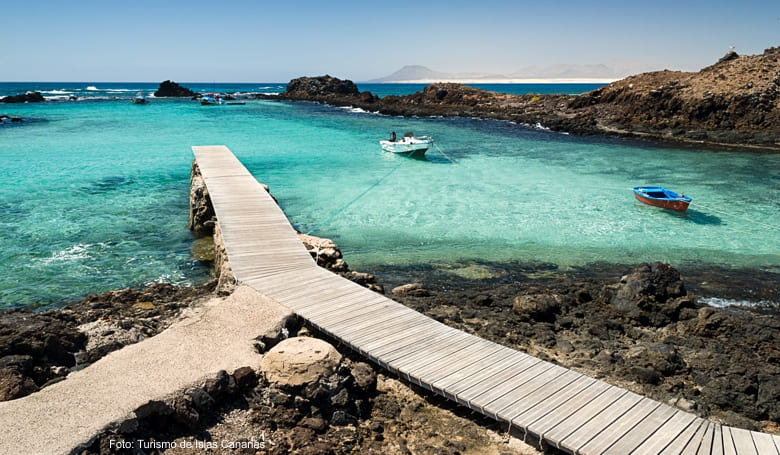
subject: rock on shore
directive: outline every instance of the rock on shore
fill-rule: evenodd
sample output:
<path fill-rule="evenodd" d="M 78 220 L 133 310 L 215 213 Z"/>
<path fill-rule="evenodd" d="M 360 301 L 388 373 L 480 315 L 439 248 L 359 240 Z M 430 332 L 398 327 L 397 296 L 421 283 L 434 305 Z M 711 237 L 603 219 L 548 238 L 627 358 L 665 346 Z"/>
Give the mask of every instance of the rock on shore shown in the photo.
<path fill-rule="evenodd" d="M 46 100 L 40 92 L 28 92 L 23 94 L 13 95 L 0 98 L 0 102 L 5 103 L 17 103 L 38 102 L 42 102 Z"/>
<path fill-rule="evenodd" d="M 636 265 L 625 274 L 601 279 L 571 277 L 561 273 L 530 279 L 523 275 L 509 273 L 497 280 L 449 280 L 440 282 L 427 277 L 420 283 L 395 290 L 393 298 L 448 325 L 578 371 L 715 421 L 739 427 L 774 432 L 780 428 L 780 404 L 776 399 L 780 390 L 780 317 L 777 312 L 737 308 L 719 309 L 699 304 L 695 295 L 689 292 L 679 272 L 663 262 Z"/>
<path fill-rule="evenodd" d="M 181 86 L 175 82 L 170 80 L 166 80 L 161 83 L 158 88 L 154 93 L 154 97 L 192 97 L 197 94 L 188 88 Z"/>
<path fill-rule="evenodd" d="M 432 84 L 420 92 L 405 96 L 387 96 L 381 99 L 368 92 L 358 92 L 352 81 L 342 81 L 329 76 L 293 79 L 278 99 L 319 101 L 339 106 L 352 106 L 389 115 L 418 116 L 457 116 L 499 119 L 530 125 L 541 125 L 552 130 L 579 134 L 636 136 L 678 141 L 757 146 L 780 150 L 780 47 L 766 49 L 762 55 L 740 56 L 732 51 L 715 64 L 698 72 L 660 71 L 632 76 L 588 93 L 576 96 L 554 95 L 512 95 L 490 92 L 454 83 Z"/>

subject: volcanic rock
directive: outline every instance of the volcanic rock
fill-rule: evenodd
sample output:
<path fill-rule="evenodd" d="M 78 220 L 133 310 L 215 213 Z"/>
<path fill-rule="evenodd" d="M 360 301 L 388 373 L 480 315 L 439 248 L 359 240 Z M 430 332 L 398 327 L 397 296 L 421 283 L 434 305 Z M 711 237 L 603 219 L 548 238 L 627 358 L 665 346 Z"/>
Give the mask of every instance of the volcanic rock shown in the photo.
<path fill-rule="evenodd" d="M 154 93 L 154 97 L 192 97 L 196 95 L 196 93 L 189 89 L 169 80 L 166 80 L 160 84 L 158 88 Z"/>
<path fill-rule="evenodd" d="M 0 98 L 0 102 L 5 103 L 16 103 L 37 102 L 41 102 L 45 101 L 45 99 L 40 92 L 29 92 L 17 95 L 13 95 Z"/>
<path fill-rule="evenodd" d="M 307 100 L 312 98 L 353 96 L 358 97 L 360 93 L 356 85 L 352 81 L 339 79 L 328 75 L 316 77 L 303 77 L 295 79 L 289 82 L 285 90 L 280 96 L 289 99 L 296 99 Z"/>
<path fill-rule="evenodd" d="M 352 106 L 389 115 L 416 116 L 458 116 L 509 120 L 521 125 L 539 125 L 551 130 L 579 134 L 636 136 L 678 141 L 717 144 L 755 145 L 765 148 L 780 149 L 780 47 L 767 48 L 762 55 L 743 56 L 730 52 L 716 63 L 697 72 L 659 71 L 632 76 L 578 96 L 556 95 L 514 95 L 495 93 L 455 83 L 437 83 L 411 95 L 377 97 L 369 92 L 360 93 L 351 81 L 342 81 L 330 76 L 295 78 L 278 98 L 324 102 L 339 106 Z"/>

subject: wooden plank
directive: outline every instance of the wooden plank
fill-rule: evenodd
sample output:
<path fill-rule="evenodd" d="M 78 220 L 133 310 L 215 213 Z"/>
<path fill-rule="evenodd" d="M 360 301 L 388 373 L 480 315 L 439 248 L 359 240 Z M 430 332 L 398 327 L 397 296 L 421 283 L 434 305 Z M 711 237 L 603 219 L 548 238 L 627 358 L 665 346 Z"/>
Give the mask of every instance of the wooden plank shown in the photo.
<path fill-rule="evenodd" d="M 440 378 L 445 377 L 455 372 L 467 370 L 471 371 L 480 369 L 477 365 L 501 350 L 502 346 L 478 338 L 475 342 L 454 355 L 450 355 L 441 359 L 434 364 L 418 369 L 415 373 L 426 380 L 431 386 Z"/>
<path fill-rule="evenodd" d="M 532 431 L 536 436 L 540 436 L 543 431 L 531 428 L 541 419 L 547 415 L 555 411 L 577 396 L 581 396 L 589 389 L 599 382 L 592 378 L 582 375 L 580 375 L 575 381 L 560 390 L 553 395 L 533 406 L 530 406 L 516 414 L 510 417 L 510 422 L 514 425 L 526 431 Z M 582 401 L 583 406 L 588 401 Z"/>
<path fill-rule="evenodd" d="M 351 343 L 360 343 L 370 341 L 378 338 L 382 338 L 397 332 L 400 328 L 417 323 L 424 323 L 415 312 L 405 312 L 392 319 L 387 320 L 383 319 L 377 319 L 371 322 L 367 323 L 358 330 L 354 331 L 345 337 L 344 340 Z"/>
<path fill-rule="evenodd" d="M 572 452 L 589 442 L 591 438 L 617 419 L 628 410 L 639 402 L 641 397 L 637 395 L 615 387 L 609 387 L 606 391 L 561 422 L 554 428 L 545 433 L 545 437 L 560 448 L 564 448 Z"/>
<path fill-rule="evenodd" d="M 354 326 L 360 326 L 378 318 L 384 318 L 391 319 L 397 317 L 398 313 L 397 307 L 388 305 L 381 302 L 363 305 L 358 301 L 346 302 L 345 306 L 336 308 L 316 315 L 307 315 L 307 319 L 320 325 L 326 326 L 335 331 L 349 333 Z"/>
<path fill-rule="evenodd" d="M 458 401 L 468 402 L 468 399 L 477 395 L 486 387 L 486 384 L 498 375 L 505 371 L 521 371 L 534 365 L 542 363 L 539 359 L 526 355 L 519 355 L 522 353 L 517 353 L 501 361 L 487 367 L 473 375 L 469 375 L 465 379 L 454 382 L 449 381 L 443 384 L 439 384 L 445 391 L 448 394 L 455 396 Z"/>
<path fill-rule="evenodd" d="M 617 419 L 610 423 L 603 425 L 602 431 L 594 432 L 597 436 L 581 446 L 577 449 L 585 453 L 603 453 L 618 441 L 624 440 L 631 431 L 661 405 L 658 402 L 642 397 L 640 401 L 635 405 L 631 407 Z M 631 450 L 624 453 L 629 453 L 643 442 L 644 438 L 640 440 L 630 439 L 624 441 L 624 445 Z M 658 429 L 655 426 L 652 431 Z"/>
<path fill-rule="evenodd" d="M 394 369 L 392 370 L 397 370 L 399 366 L 408 364 L 409 362 L 421 357 L 425 357 L 431 355 L 443 344 L 454 342 L 458 339 L 459 331 L 447 327 L 448 331 L 441 328 L 438 330 L 434 330 L 430 337 L 420 340 L 412 345 L 406 345 L 404 348 L 393 350 L 382 355 L 384 361 Z"/>
<path fill-rule="evenodd" d="M 730 429 L 736 452 L 741 455 L 758 455 L 750 431 L 743 429 L 731 427 Z"/>
<path fill-rule="evenodd" d="M 373 356 L 377 356 L 384 351 L 384 348 L 389 346 L 393 347 L 397 346 L 400 342 L 406 340 L 411 337 L 417 337 L 430 334 L 435 321 L 434 320 L 420 320 L 421 324 L 409 325 L 392 334 L 375 340 L 363 342 L 360 347 L 366 352 Z"/>
<path fill-rule="evenodd" d="M 664 424 L 670 420 L 677 413 L 683 412 L 669 406 L 663 405 L 659 405 L 641 421 L 636 420 L 635 426 L 613 443 L 603 454 L 618 455 L 633 453 L 648 439 L 666 439 L 667 435 L 660 431 Z M 609 435 L 601 436 L 600 434 L 599 438 L 609 438 Z"/>
<path fill-rule="evenodd" d="M 648 438 L 633 451 L 631 455 L 656 455 L 668 446 L 694 423 L 698 424 L 696 416 L 677 410 L 656 432 L 653 436 Z M 695 429 L 690 432 L 691 436 L 695 431 Z"/>
<path fill-rule="evenodd" d="M 453 385 L 467 380 L 475 375 L 477 375 L 489 367 L 501 363 L 510 357 L 514 356 L 515 351 L 500 345 L 496 344 L 497 350 L 474 363 L 470 364 L 468 368 L 459 369 L 452 372 L 442 371 L 441 377 L 431 378 L 433 387 L 441 393 L 445 394 L 448 388 Z"/>
<path fill-rule="evenodd" d="M 519 368 L 510 368 L 497 374 L 480 384 L 479 388 L 473 389 L 460 394 L 460 397 L 466 399 L 470 403 L 478 406 L 483 414 L 486 410 L 486 406 L 492 403 L 496 400 L 504 396 L 511 391 L 522 387 L 540 375 L 544 374 L 552 377 L 557 376 L 557 371 L 553 368 L 553 364 L 546 362 L 539 362 L 537 363 L 530 363 Z M 491 412 L 496 410 L 491 408 Z"/>
<path fill-rule="evenodd" d="M 667 440 L 660 441 L 666 443 L 663 450 L 657 453 L 670 455 L 674 454 L 679 455 L 694 438 L 703 425 L 705 433 L 708 422 L 700 418 L 696 417 L 693 422 L 689 425 L 681 432 L 680 432 L 670 442 Z"/>
<path fill-rule="evenodd" d="M 701 446 L 705 436 L 713 424 L 708 421 L 704 421 L 699 427 L 681 453 L 681 455 L 696 455 L 696 454 Z"/>
<path fill-rule="evenodd" d="M 737 451 L 733 440 L 732 433 L 732 428 L 727 426 L 721 426 L 722 437 L 723 443 L 723 451 L 724 455 L 739 455 Z"/>
<path fill-rule="evenodd" d="M 509 398 L 515 400 L 505 405 L 496 401 L 495 408 L 497 409 L 496 416 L 500 419 L 510 422 L 518 415 L 535 407 L 540 404 L 547 404 L 549 400 L 564 389 L 575 383 L 582 375 L 573 371 L 564 369 L 562 374 L 558 375 L 553 379 L 542 384 L 538 387 L 525 393 L 514 393 Z"/>
<path fill-rule="evenodd" d="M 317 306 L 311 306 L 298 310 L 300 314 L 311 320 L 316 320 L 319 324 L 328 323 L 332 323 L 334 328 L 343 324 L 349 325 L 346 318 L 354 317 L 366 312 L 376 311 L 378 317 L 388 309 L 394 314 L 398 312 L 396 306 L 390 304 L 379 296 L 374 297 L 370 300 L 366 299 L 365 295 L 354 292 L 350 294 L 332 294 L 332 300 L 322 302 Z"/>
<path fill-rule="evenodd" d="M 697 455 L 711 455 L 713 450 L 713 443 L 715 426 L 712 422 L 708 422 L 707 427 L 699 446 L 698 449 L 695 453 Z"/>
<path fill-rule="evenodd" d="M 322 317 L 333 313 L 336 309 L 351 305 L 356 302 L 365 302 L 365 306 L 377 303 L 386 303 L 386 301 L 378 299 L 376 295 L 367 295 L 355 289 L 336 288 L 334 287 L 329 288 L 326 283 L 317 284 L 315 288 L 295 296 L 283 297 L 279 297 L 269 296 L 307 317 Z"/>
<path fill-rule="evenodd" d="M 713 435 L 712 448 L 711 455 L 724 455 L 723 445 L 722 428 L 721 424 L 713 424 Z"/>
<path fill-rule="evenodd" d="M 441 357 L 441 354 L 449 354 L 453 348 L 460 349 L 468 345 L 473 344 L 474 339 L 466 334 L 455 329 L 448 338 L 446 344 L 432 344 L 421 346 L 418 353 L 398 359 L 395 364 L 399 371 L 407 372 L 411 368 L 416 368 L 436 360 Z"/>
<path fill-rule="evenodd" d="M 576 430 L 583 423 L 592 418 L 619 398 L 626 392 L 601 381 L 597 381 L 556 407 L 553 411 L 542 412 L 538 418 L 527 426 L 528 430 L 554 445 L 560 448 L 561 440 Z"/>
<path fill-rule="evenodd" d="M 567 384 L 575 380 L 578 374 L 570 370 L 552 364 L 550 368 L 517 387 L 512 388 L 504 394 L 488 403 L 484 402 L 483 409 L 492 414 L 499 420 L 509 421 L 512 415 L 518 411 L 526 408 L 527 404 L 525 403 L 529 396 L 537 392 L 544 393 L 544 388 L 554 384 L 559 389 L 561 380 Z M 510 415 L 508 416 L 500 414 L 503 411 Z M 508 381 L 513 384 L 516 381 Z"/>
<path fill-rule="evenodd" d="M 395 339 L 404 337 L 407 330 L 414 331 L 423 330 L 430 325 L 430 321 L 425 318 L 420 318 L 415 314 L 410 312 L 401 316 L 397 319 L 392 321 L 379 321 L 380 324 L 372 326 L 367 326 L 364 330 L 355 332 L 345 337 L 345 341 L 360 346 L 360 351 L 366 354 L 369 354 L 369 346 L 373 346 L 378 342 L 380 346 L 384 343 L 392 342 Z"/>
<path fill-rule="evenodd" d="M 443 367 L 457 360 L 463 356 L 466 349 L 477 344 L 473 338 L 467 337 L 458 337 L 446 345 L 438 346 L 436 350 L 427 355 L 414 357 L 410 357 L 408 363 L 405 358 L 403 362 L 399 362 L 396 367 L 398 371 L 406 375 L 407 379 L 411 381 L 415 381 L 421 385 L 429 383 L 422 371 L 428 371 L 432 367 Z"/>
<path fill-rule="evenodd" d="M 770 455 L 780 455 L 780 451 L 775 445 L 772 436 L 768 434 L 752 431 L 751 430 L 750 434 L 753 440 L 757 453 L 763 455 L 767 454 Z"/>
<path fill-rule="evenodd" d="M 426 330 L 417 330 L 411 333 L 408 337 L 383 344 L 381 347 L 371 350 L 371 355 L 382 360 L 383 363 L 388 365 L 394 360 L 405 355 L 409 355 L 419 351 L 419 345 L 422 343 L 429 343 L 433 341 L 437 342 L 453 334 L 448 331 L 435 330 L 435 327 L 427 327 Z"/>

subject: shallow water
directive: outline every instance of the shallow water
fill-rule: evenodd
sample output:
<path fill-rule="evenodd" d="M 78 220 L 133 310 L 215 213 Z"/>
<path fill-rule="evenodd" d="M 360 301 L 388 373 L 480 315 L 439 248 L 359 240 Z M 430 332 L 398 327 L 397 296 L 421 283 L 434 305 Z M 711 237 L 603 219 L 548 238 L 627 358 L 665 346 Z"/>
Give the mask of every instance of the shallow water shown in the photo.
<path fill-rule="evenodd" d="M 136 106 L 128 102 L 135 90 L 129 90 L 122 98 L 1 106 L 1 113 L 25 118 L 22 125 L 0 125 L 0 255 L 4 268 L 0 284 L 0 306 L 64 302 L 94 292 L 161 281 L 196 283 L 208 279 L 208 268 L 194 260 L 188 251 L 194 238 L 186 228 L 191 145 L 226 144 L 261 182 L 268 184 L 296 228 L 336 240 L 352 268 L 369 271 L 377 265 L 441 264 L 443 268 L 467 260 L 551 263 L 562 269 L 598 262 L 625 263 L 659 260 L 676 265 L 717 266 L 780 272 L 780 155 L 735 151 L 715 151 L 651 146 L 638 142 L 570 136 L 504 122 L 469 119 L 408 119 L 356 112 L 317 104 L 246 100 L 244 105 L 203 107 L 188 100 L 152 99 L 150 105 Z M 412 160 L 383 153 L 377 143 L 392 131 L 432 135 L 438 147 L 428 151 L 426 160 Z M 642 205 L 632 197 L 631 186 L 656 183 L 694 198 L 686 215 Z M 258 84 L 255 90 L 277 91 L 279 86 Z"/>

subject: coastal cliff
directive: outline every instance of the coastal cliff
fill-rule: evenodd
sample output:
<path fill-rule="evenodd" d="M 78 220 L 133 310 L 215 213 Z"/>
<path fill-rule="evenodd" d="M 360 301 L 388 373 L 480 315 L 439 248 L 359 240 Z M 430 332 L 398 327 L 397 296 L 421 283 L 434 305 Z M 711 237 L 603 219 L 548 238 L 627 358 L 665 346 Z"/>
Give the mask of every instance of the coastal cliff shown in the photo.
<path fill-rule="evenodd" d="M 490 92 L 455 83 L 437 83 L 411 95 L 378 97 L 368 92 L 359 92 L 355 84 L 328 76 L 299 78 L 290 82 L 280 99 L 324 102 L 338 106 L 352 106 L 388 115 L 419 116 L 439 115 L 490 118 L 532 125 L 539 124 L 554 131 L 591 135 L 621 135 L 700 143 L 754 146 L 780 150 L 780 47 L 774 47 L 759 55 L 741 56 L 731 51 L 713 65 L 696 72 L 660 71 L 635 75 L 581 95 L 513 95 Z"/>

